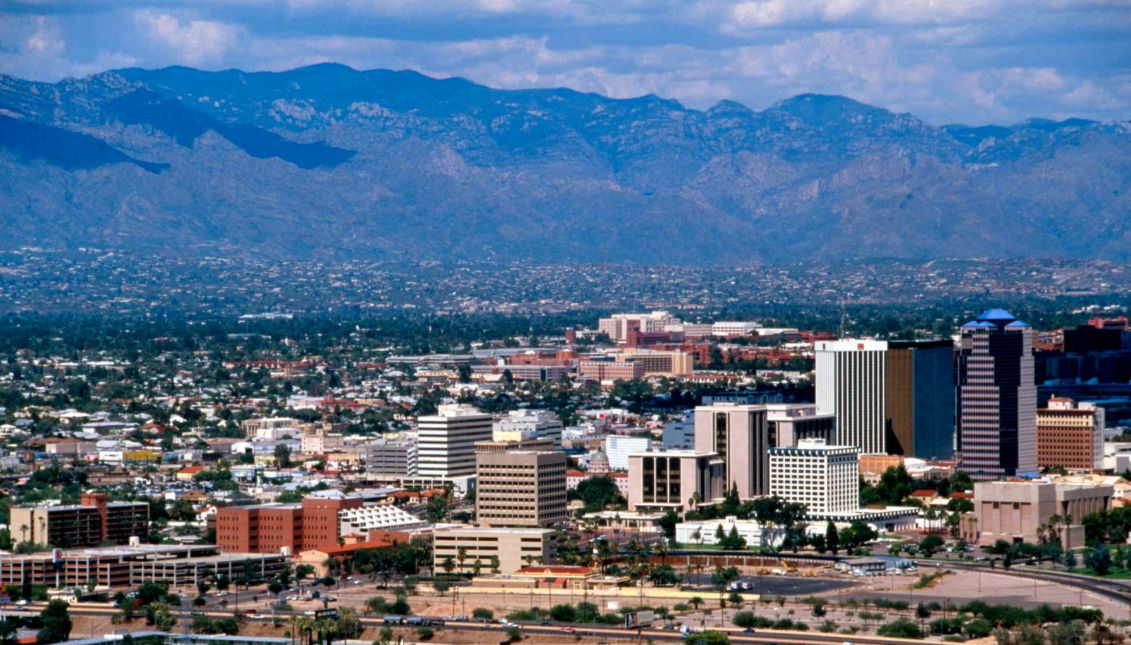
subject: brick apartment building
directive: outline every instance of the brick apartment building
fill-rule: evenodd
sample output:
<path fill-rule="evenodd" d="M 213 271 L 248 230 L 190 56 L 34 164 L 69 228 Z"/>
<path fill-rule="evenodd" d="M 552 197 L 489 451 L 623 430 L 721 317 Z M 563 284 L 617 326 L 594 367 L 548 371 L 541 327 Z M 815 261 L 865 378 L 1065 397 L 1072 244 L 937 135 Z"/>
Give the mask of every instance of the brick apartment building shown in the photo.
<path fill-rule="evenodd" d="M 217 510 L 217 543 L 223 552 L 262 553 L 276 553 L 285 549 L 293 553 L 313 549 L 337 547 L 341 541 L 339 511 L 363 506 L 362 498 L 329 498 L 307 497 L 299 504 L 268 504 L 227 507 Z"/>
<path fill-rule="evenodd" d="M 143 538 L 148 534 L 149 520 L 149 505 L 144 502 L 110 502 L 106 493 L 83 493 L 78 504 L 32 507 L 13 507 L 10 512 L 10 530 L 14 541 L 46 545 L 59 548 L 93 547 L 103 544 L 128 544 L 132 538 Z"/>

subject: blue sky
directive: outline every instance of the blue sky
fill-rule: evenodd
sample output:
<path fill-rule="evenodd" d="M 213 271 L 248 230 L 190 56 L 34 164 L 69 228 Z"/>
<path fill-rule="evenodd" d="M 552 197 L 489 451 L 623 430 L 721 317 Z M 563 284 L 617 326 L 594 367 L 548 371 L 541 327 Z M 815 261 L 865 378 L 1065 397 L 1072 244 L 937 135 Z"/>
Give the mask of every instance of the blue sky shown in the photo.
<path fill-rule="evenodd" d="M 279 70 L 331 60 L 359 68 L 414 69 L 435 76 L 462 76 L 497 88 L 566 87 L 620 97 L 654 93 L 700 109 L 726 98 L 760 109 L 800 92 L 840 94 L 939 123 L 1012 123 L 1031 117 L 1131 120 L 1131 0 L 744 0 L 738 1 L 586 0 L 6 0 L 0 3 L 0 72 L 47 82 L 127 66 L 156 67 L 180 64 L 209 69 Z"/>

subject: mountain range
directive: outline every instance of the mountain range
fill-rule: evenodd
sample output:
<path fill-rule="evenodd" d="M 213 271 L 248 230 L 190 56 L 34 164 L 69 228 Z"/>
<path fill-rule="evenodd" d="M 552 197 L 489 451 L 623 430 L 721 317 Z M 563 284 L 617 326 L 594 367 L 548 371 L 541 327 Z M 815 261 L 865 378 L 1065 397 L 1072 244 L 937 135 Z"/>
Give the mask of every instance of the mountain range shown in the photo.
<path fill-rule="evenodd" d="M 203 71 L 182 67 L 116 70 L 48 85 L 0 75 L 0 246 L 92 247 L 175 254 L 256 254 L 272 258 L 401 259 L 743 264 L 832 259 L 971 257 L 1049 257 L 1131 259 L 1131 122 L 1031 120 L 1011 126 L 941 126 L 842 97 L 809 94 L 792 97 L 759 112 L 727 100 L 701 111 L 656 96 L 616 99 L 565 89 L 499 90 L 457 78 L 435 79 L 410 71 L 358 71 L 334 63 L 281 72 Z"/>

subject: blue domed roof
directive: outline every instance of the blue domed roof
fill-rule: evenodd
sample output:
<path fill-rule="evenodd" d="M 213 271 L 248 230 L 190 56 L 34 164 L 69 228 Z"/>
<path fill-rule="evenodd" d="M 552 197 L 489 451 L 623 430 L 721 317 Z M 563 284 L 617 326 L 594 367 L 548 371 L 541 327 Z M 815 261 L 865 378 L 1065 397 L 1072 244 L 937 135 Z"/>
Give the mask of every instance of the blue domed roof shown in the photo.
<path fill-rule="evenodd" d="M 1032 326 L 1027 323 L 1019 320 L 1015 320 L 1006 325 L 1006 328 L 1029 328 Z"/>
<path fill-rule="evenodd" d="M 962 328 L 968 329 L 989 328 L 993 328 L 997 327 L 992 323 L 978 320 L 974 320 L 966 323 L 962 325 Z"/>
<path fill-rule="evenodd" d="M 992 308 L 984 312 L 975 319 L 979 321 L 998 322 L 1007 322 L 1016 320 L 1016 317 L 1006 310 L 999 308 Z"/>

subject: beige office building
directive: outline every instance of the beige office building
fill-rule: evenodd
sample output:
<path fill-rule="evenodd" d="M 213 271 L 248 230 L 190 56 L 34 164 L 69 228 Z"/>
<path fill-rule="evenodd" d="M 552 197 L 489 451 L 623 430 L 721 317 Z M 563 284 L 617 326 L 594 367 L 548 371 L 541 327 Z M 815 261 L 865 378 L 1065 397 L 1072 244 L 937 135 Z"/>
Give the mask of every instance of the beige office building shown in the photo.
<path fill-rule="evenodd" d="M 557 450 L 500 449 L 499 443 L 491 442 L 477 445 L 477 471 L 476 512 L 478 524 L 485 527 L 547 527 L 561 522 L 568 518 L 566 479 L 567 458 L 564 452 Z M 552 440 L 544 440 L 552 447 Z"/>
<path fill-rule="evenodd" d="M 529 564 L 552 564 L 556 556 L 556 545 L 553 539 L 554 532 L 549 529 L 519 528 L 489 528 L 458 527 L 436 530 L 433 535 L 434 571 L 448 571 L 445 565 L 450 561 L 452 572 L 475 573 L 475 563 L 479 562 L 479 571 L 484 574 L 493 573 L 496 562 L 500 574 L 512 573 Z M 461 548 L 464 556 L 462 562 L 460 558 Z"/>
<path fill-rule="evenodd" d="M 1113 486 L 1082 483 L 1065 483 L 1042 481 L 1019 481 L 976 482 L 974 488 L 974 510 L 971 517 L 965 524 L 965 538 L 972 543 L 988 545 L 999 540 L 1034 543 L 1038 541 L 1038 528 L 1049 523 L 1052 516 L 1071 517 L 1072 523 L 1058 528 L 1064 548 L 1073 548 L 1085 545 L 1084 528 L 1079 522 L 1089 514 L 1110 509 L 1114 490 Z"/>
<path fill-rule="evenodd" d="M 802 439 L 796 446 L 775 448 L 770 451 L 770 493 L 787 501 L 804 504 L 812 516 L 841 514 L 850 513 L 859 509 L 859 465 L 857 448 L 853 446 L 830 446 L 820 439 Z"/>
<path fill-rule="evenodd" d="M 762 405 L 748 405 L 725 403 L 720 403 L 709 406 L 699 406 L 694 411 L 695 429 L 694 447 L 696 451 L 716 453 L 722 460 L 724 465 L 723 477 L 725 491 L 736 486 L 740 499 L 746 499 L 769 494 L 769 451 L 772 446 L 770 438 L 767 408 Z"/>
<path fill-rule="evenodd" d="M 628 503 L 630 512 L 660 512 L 670 510 L 682 512 L 699 503 L 709 503 L 720 499 L 725 495 L 724 465 L 722 459 L 714 452 L 682 450 L 635 453 L 629 455 L 629 486 Z"/>
<path fill-rule="evenodd" d="M 1081 471 L 1101 470 L 1103 466 L 1103 452 L 1105 416 L 1103 408 L 1084 402 L 1078 404 L 1071 398 L 1051 397 L 1046 408 L 1038 409 L 1036 418 L 1037 436 L 1037 465 L 1041 468 L 1063 467 L 1068 470 Z"/>

